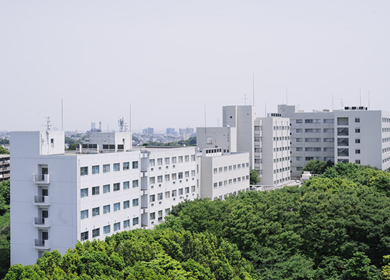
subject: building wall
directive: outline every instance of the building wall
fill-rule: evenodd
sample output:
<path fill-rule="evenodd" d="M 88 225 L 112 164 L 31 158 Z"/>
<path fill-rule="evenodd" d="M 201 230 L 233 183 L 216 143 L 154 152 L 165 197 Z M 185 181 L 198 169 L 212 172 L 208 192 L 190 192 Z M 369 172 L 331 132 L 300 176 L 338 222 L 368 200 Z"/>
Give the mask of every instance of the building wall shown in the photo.
<path fill-rule="evenodd" d="M 221 147 L 225 153 L 237 152 L 237 132 L 236 134 L 237 129 L 234 127 L 198 127 L 197 130 L 197 146 L 201 151 L 206 148 L 210 148 Z"/>
<path fill-rule="evenodd" d="M 249 191 L 249 153 L 235 153 L 227 155 L 222 155 L 222 153 L 214 153 L 206 154 L 204 150 L 201 159 L 202 176 L 201 177 L 201 188 L 200 192 L 202 198 L 207 197 L 214 199 L 224 199 L 227 195 L 236 194 L 240 191 Z"/>

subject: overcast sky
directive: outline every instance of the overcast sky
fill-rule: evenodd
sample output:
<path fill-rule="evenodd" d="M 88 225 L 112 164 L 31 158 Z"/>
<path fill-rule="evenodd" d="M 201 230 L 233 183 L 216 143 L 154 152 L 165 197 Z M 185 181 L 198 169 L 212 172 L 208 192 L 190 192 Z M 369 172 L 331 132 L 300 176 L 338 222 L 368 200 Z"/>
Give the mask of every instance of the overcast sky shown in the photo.
<path fill-rule="evenodd" d="M 297 104 L 306 111 L 314 109 L 332 109 L 332 92 L 334 109 L 340 109 L 342 100 L 344 105 L 360 105 L 360 92 L 363 106 L 367 106 L 370 91 L 370 108 L 390 111 L 390 1 L 329 0 L 319 1 L 274 0 L 170 1 L 118 1 L 51 1 L 28 0 L 24 1 L 0 1 L 0 130 L 39 130 L 44 128 L 45 117 L 50 116 L 54 127 L 61 130 L 61 98 L 64 103 L 64 130 L 89 130 L 92 122 L 102 121 L 103 130 L 118 129 L 117 120 L 123 116 L 129 123 L 129 107 L 132 112 L 132 130 L 137 131 L 146 127 L 154 127 L 156 131 L 172 128 L 205 126 L 205 103 L 207 127 L 221 125 L 222 106 L 252 104 L 253 78 L 254 73 L 255 104 L 258 116 L 264 116 L 266 107 L 268 113 L 276 111 L 277 104 L 286 103 L 286 90 L 289 104 Z"/>

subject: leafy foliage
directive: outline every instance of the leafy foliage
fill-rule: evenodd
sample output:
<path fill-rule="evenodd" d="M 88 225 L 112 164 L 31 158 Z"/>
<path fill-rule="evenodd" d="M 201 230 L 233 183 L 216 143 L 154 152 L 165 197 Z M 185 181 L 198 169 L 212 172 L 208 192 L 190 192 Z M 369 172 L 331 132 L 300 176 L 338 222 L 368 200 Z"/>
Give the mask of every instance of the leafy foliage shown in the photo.
<path fill-rule="evenodd" d="M 255 185 L 259 182 L 261 181 L 261 180 L 259 176 L 259 171 L 254 169 L 251 169 L 250 172 L 250 185 Z"/>
<path fill-rule="evenodd" d="M 29 266 L 13 265 L 6 276 L 6 280 L 27 278 L 34 279 L 139 279 L 194 279 L 208 280 L 213 279 L 252 279 L 255 275 L 253 267 L 249 262 L 242 258 L 236 246 L 207 233 L 194 234 L 187 231 L 178 232 L 167 229 L 168 230 L 138 230 L 122 232 L 106 238 L 106 242 L 95 240 L 91 242 L 77 243 L 75 249 L 69 249 L 63 257 L 58 251 L 47 252 L 39 259 L 35 265 Z"/>
<path fill-rule="evenodd" d="M 187 202 L 174 207 L 172 214 L 160 227 L 197 232 L 209 232 L 236 244 L 244 257 L 252 262 L 261 279 L 378 279 L 378 272 L 382 265 L 382 256 L 390 254 L 390 199 L 386 196 L 389 188 L 387 182 L 388 174 L 382 171 L 355 165 L 338 164 L 334 167 L 328 168 L 323 177 L 310 180 L 301 187 L 295 186 L 267 192 L 249 192 L 230 197 L 225 201 L 200 200 Z M 361 182 L 367 182 L 366 186 Z"/>
<path fill-rule="evenodd" d="M 10 152 L 2 146 L 0 146 L 0 154 L 10 154 Z"/>
<path fill-rule="evenodd" d="M 4 277 L 7 272 L 10 265 L 10 215 L 9 211 L 10 205 L 10 181 L 4 181 L 0 183 L 0 280 Z"/>
<path fill-rule="evenodd" d="M 324 161 L 316 160 L 312 160 L 308 162 L 302 170 L 303 171 L 310 171 L 311 174 L 323 174 L 326 170 L 328 167 L 332 167 L 335 164 L 331 161 Z"/>

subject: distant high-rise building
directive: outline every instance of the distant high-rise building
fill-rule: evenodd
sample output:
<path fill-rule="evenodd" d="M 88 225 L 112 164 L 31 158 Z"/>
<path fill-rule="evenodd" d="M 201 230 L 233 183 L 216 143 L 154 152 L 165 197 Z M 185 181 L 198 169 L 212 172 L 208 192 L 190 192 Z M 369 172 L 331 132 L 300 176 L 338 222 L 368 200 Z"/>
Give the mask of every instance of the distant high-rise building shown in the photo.
<path fill-rule="evenodd" d="M 152 128 L 148 127 L 150 128 L 146 128 L 142 130 L 143 134 L 147 134 L 152 135 L 154 134 L 154 128 Z"/>
<path fill-rule="evenodd" d="M 194 128 L 186 128 L 186 134 L 192 135 L 193 133 L 194 135 Z"/>
<path fill-rule="evenodd" d="M 166 128 L 166 134 L 169 135 L 174 135 L 176 133 L 174 128 Z"/>

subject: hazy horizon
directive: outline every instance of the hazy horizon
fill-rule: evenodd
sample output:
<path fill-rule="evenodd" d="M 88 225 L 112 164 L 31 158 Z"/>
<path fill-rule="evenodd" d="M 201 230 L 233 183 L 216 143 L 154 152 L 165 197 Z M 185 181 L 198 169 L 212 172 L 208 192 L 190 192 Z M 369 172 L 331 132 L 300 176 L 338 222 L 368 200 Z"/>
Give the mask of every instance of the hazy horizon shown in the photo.
<path fill-rule="evenodd" d="M 390 1 L 255 1 L 137 1 L 27 1 L 0 1 L 0 84 L 2 120 L 0 130 L 43 130 L 46 116 L 50 116 L 53 128 L 61 129 L 61 98 L 64 103 L 64 130 L 89 130 L 92 122 L 102 121 L 102 129 L 118 130 L 117 119 L 123 117 L 128 124 L 130 105 L 132 113 L 132 131 L 138 131 L 149 126 L 161 132 L 170 127 L 178 128 L 208 126 L 221 126 L 222 105 L 245 105 L 253 104 L 253 74 L 257 116 L 264 116 L 266 107 L 268 113 L 277 111 L 276 105 L 286 103 L 286 95 L 289 105 L 298 105 L 307 112 L 316 109 L 338 109 L 344 106 L 360 105 L 360 91 L 362 105 L 367 106 L 370 91 L 370 109 L 390 111 L 386 106 L 390 98 L 390 41 L 388 37 L 390 29 Z"/>

